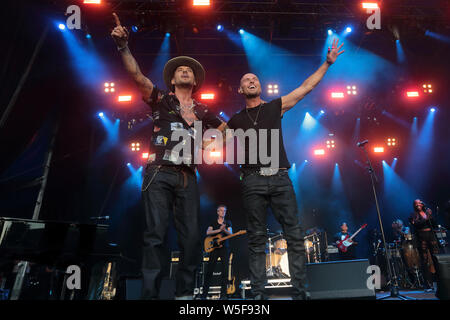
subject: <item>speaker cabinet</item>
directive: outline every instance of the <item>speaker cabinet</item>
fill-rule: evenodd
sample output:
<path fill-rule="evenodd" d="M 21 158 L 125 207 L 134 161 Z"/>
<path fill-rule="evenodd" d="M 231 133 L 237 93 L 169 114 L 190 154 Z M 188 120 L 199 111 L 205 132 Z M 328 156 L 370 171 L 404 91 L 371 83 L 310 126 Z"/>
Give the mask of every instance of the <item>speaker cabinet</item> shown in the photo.
<path fill-rule="evenodd" d="M 367 280 L 371 274 L 366 273 L 370 263 L 367 259 L 357 260 L 337 261 L 311 264 L 307 264 L 307 269 L 308 289 L 311 299 L 376 299 L 375 290 L 367 288 Z"/>
<path fill-rule="evenodd" d="M 438 298 L 441 300 L 450 300 L 450 254 L 437 254 L 436 258 L 438 262 L 438 278 L 436 296 Z"/>

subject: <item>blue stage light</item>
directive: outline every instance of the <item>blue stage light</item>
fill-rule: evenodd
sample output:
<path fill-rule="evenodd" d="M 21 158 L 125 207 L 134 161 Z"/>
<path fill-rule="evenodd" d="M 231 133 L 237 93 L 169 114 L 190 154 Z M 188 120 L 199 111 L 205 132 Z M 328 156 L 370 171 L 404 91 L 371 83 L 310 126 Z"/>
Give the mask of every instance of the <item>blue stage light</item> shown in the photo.
<path fill-rule="evenodd" d="M 346 30 L 347 34 L 348 33 L 352 32 L 352 28 L 351 27 L 347 27 Z"/>
<path fill-rule="evenodd" d="M 244 32 L 244 29 L 239 29 L 239 32 L 241 35 L 244 34 L 245 30 Z"/>
<path fill-rule="evenodd" d="M 166 37 L 170 37 L 171 36 L 170 32 L 166 32 L 165 35 Z"/>
<path fill-rule="evenodd" d="M 89 39 L 93 38 L 92 37 L 90 34 L 86 34 L 86 38 Z"/>
<path fill-rule="evenodd" d="M 332 35 L 333 33 L 334 32 L 330 29 L 328 29 L 328 35 Z"/>
<path fill-rule="evenodd" d="M 435 112 L 437 110 L 433 107 L 431 108 L 430 109 L 431 112 Z"/>
<path fill-rule="evenodd" d="M 138 27 L 134 25 L 131 27 L 131 28 L 133 32 L 136 32 L 134 33 L 138 32 Z"/>
<path fill-rule="evenodd" d="M 324 114 L 325 112 L 326 111 L 322 110 L 321 109 L 320 114 Z"/>
<path fill-rule="evenodd" d="M 65 30 L 65 25 L 61 23 L 58 25 L 59 30 L 60 29 L 61 30 Z"/>
<path fill-rule="evenodd" d="M 224 27 L 223 26 L 219 24 L 218 26 L 217 24 L 217 30 L 219 31 L 223 31 Z"/>
<path fill-rule="evenodd" d="M 103 117 L 104 115 L 104 113 L 103 112 L 99 112 L 98 115 L 99 117 Z"/>
<path fill-rule="evenodd" d="M 128 166 L 130 166 L 132 164 L 128 162 L 127 165 Z"/>

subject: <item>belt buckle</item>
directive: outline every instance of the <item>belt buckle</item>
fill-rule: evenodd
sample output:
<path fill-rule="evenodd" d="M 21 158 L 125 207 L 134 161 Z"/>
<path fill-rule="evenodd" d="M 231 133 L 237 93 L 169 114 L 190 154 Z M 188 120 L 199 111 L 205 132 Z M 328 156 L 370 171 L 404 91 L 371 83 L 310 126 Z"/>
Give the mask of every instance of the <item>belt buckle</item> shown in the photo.
<path fill-rule="evenodd" d="M 278 173 L 279 169 L 280 168 L 263 167 L 261 167 L 259 173 L 262 176 L 272 176 Z"/>

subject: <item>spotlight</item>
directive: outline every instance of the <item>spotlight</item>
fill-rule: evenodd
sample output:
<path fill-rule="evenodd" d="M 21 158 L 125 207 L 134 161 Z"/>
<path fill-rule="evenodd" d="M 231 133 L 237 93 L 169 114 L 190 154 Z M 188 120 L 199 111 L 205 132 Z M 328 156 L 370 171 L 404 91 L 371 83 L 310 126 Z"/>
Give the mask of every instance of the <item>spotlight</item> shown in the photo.
<path fill-rule="evenodd" d="M 433 107 L 431 108 L 430 109 L 431 112 L 435 112 L 437 110 Z"/>
<path fill-rule="evenodd" d="M 324 114 L 326 112 L 324 110 L 320 110 L 320 114 Z"/>
<path fill-rule="evenodd" d="M 101 0 L 84 0 L 84 2 L 82 3 L 87 4 L 101 4 Z"/>
<path fill-rule="evenodd" d="M 396 138 L 388 138 L 387 141 L 387 145 L 392 147 L 397 145 L 397 141 L 398 142 Z"/>
<path fill-rule="evenodd" d="M 218 26 L 217 24 L 217 31 L 223 31 L 224 27 L 223 26 L 219 24 Z"/>
<path fill-rule="evenodd" d="M 219 115 L 223 115 L 223 111 L 222 110 L 219 114 Z"/>
<path fill-rule="evenodd" d="M 383 153 L 384 151 L 384 147 L 375 147 L 374 150 L 375 153 Z"/>
<path fill-rule="evenodd" d="M 351 27 L 347 27 L 346 30 L 347 34 L 348 33 L 352 32 L 352 28 Z"/>
<path fill-rule="evenodd" d="M 171 33 L 170 32 L 166 32 L 165 35 L 166 37 L 170 37 L 171 35 Z"/>
<path fill-rule="evenodd" d="M 277 84 L 270 84 L 267 86 L 268 90 L 267 92 L 269 95 L 274 94 L 278 94 L 279 92 L 278 88 L 279 88 Z"/>
<path fill-rule="evenodd" d="M 335 148 L 335 141 L 333 140 L 327 140 L 326 143 L 327 148 Z"/>
<path fill-rule="evenodd" d="M 432 85 L 430 84 L 423 84 L 423 89 L 424 93 L 431 93 L 433 92 L 432 87 Z"/>
<path fill-rule="evenodd" d="M 131 151 L 140 151 L 140 143 L 136 142 L 137 143 L 131 143 Z"/>
<path fill-rule="evenodd" d="M 128 162 L 127 165 L 128 166 L 130 166 L 132 164 Z"/>
<path fill-rule="evenodd" d="M 134 24 L 131 28 L 134 33 L 138 32 L 139 28 L 135 25 Z"/>
<path fill-rule="evenodd" d="M 330 35 L 330 37 L 333 33 L 334 32 L 330 29 L 328 29 L 328 35 Z"/>
<path fill-rule="evenodd" d="M 104 113 L 103 112 L 99 112 L 98 115 L 100 117 L 104 117 Z"/>
<path fill-rule="evenodd" d="M 347 85 L 347 94 L 350 95 L 356 95 L 357 93 L 357 87 L 354 85 Z"/>
<path fill-rule="evenodd" d="M 245 29 L 239 29 L 239 33 L 242 35 L 243 35 L 245 31 L 243 30 Z"/>
<path fill-rule="evenodd" d="M 58 25 L 59 30 L 60 29 L 61 30 L 65 30 L 65 25 L 61 23 Z"/>
<path fill-rule="evenodd" d="M 142 153 L 142 158 L 144 159 L 148 159 L 149 157 L 149 153 Z"/>
<path fill-rule="evenodd" d="M 92 37 L 91 34 L 87 33 L 89 34 L 86 34 L 86 38 L 89 39 L 93 38 Z"/>

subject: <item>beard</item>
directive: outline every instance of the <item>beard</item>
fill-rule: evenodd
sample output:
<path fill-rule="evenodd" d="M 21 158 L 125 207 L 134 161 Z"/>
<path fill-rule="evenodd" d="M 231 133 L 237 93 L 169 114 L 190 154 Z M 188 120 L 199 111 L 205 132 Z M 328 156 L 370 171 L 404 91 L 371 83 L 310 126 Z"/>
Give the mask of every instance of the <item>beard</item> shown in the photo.
<path fill-rule="evenodd" d="M 256 98 L 260 96 L 260 93 L 244 93 L 245 98 L 247 99 L 251 99 Z"/>

